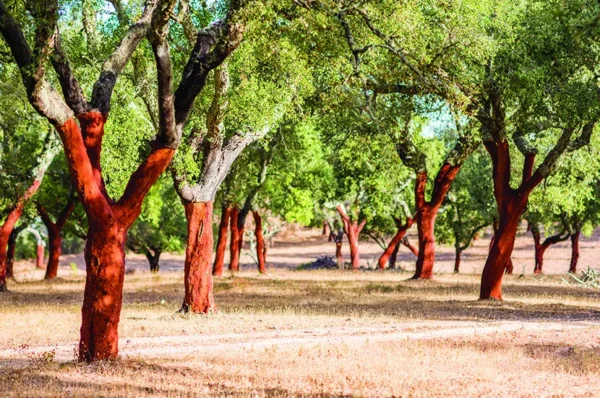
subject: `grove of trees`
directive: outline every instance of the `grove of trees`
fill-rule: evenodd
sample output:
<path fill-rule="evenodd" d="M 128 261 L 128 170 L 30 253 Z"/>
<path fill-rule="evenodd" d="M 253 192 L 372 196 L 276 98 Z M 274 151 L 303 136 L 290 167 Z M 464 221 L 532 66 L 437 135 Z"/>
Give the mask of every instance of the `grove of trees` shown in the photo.
<path fill-rule="evenodd" d="M 85 362 L 116 358 L 127 250 L 146 256 L 151 272 L 160 272 L 161 253 L 185 252 L 181 312 L 208 313 L 214 310 L 213 278 L 239 271 L 243 242 L 250 243 L 259 273 L 268 272 L 269 240 L 284 222 L 323 229 L 340 269 L 346 267 L 341 249 L 347 240 L 350 250 L 349 268 L 356 272 L 366 266 L 360 258 L 360 240 L 373 240 L 382 247 L 375 269 L 395 269 L 399 250 L 411 251 L 415 258 L 413 279 L 434 279 L 436 244 L 450 244 L 455 250 L 454 272 L 461 272 L 461 255 L 487 230 L 493 231 L 481 278 L 480 299 L 502 299 L 503 275 L 513 272 L 512 254 L 519 229 L 532 235 L 536 273 L 543 273 L 544 252 L 557 242 L 571 241 L 573 255 L 564 272 L 577 272 L 580 235 L 589 236 L 600 221 L 600 139 L 596 133 L 600 109 L 599 53 L 600 3 L 590 0 L 400 0 L 0 0 L 0 292 L 8 290 L 19 237 L 27 227 L 36 229 L 48 245 L 45 279 L 56 279 L 63 247 L 84 250 L 86 274 L 78 359 Z"/>

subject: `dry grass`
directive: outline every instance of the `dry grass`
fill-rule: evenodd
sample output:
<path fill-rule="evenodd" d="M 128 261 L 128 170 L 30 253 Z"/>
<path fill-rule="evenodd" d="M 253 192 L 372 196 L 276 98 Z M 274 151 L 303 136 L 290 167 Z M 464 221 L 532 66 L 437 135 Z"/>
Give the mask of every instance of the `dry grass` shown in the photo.
<path fill-rule="evenodd" d="M 156 277 L 145 274 L 127 275 L 120 333 L 125 348 L 129 339 L 163 335 L 160 345 L 176 347 L 175 336 L 222 336 L 222 340 L 199 343 L 203 349 L 176 355 L 149 355 L 128 357 L 117 362 L 83 365 L 53 353 L 53 346 L 77 341 L 83 285 L 81 277 L 48 283 L 11 284 L 12 292 L 0 295 L 0 310 L 3 326 L 0 350 L 16 349 L 16 354 L 0 359 L 0 391 L 7 396 L 176 396 L 215 395 L 262 396 L 335 395 L 400 396 L 595 396 L 600 389 L 600 292 L 562 284 L 560 277 L 531 278 L 507 277 L 504 303 L 478 302 L 478 276 L 444 275 L 431 282 L 407 281 L 408 274 L 366 272 L 355 274 L 335 271 L 301 272 L 278 270 L 263 278 L 249 272 L 216 281 L 216 299 L 220 312 L 210 316 L 182 316 L 177 313 L 183 288 L 181 272 L 166 273 Z M 453 330 L 467 325 L 498 326 L 498 332 L 446 338 L 376 340 L 373 336 L 389 333 L 424 333 L 435 330 Z M 319 330 L 332 331 L 332 338 L 323 340 L 307 338 L 297 342 L 284 341 Z M 502 332 L 501 326 L 518 322 L 530 327 Z M 555 329 L 536 329 L 536 325 L 559 324 Z M 359 341 L 344 339 L 344 333 L 360 336 Z M 52 346 L 38 352 L 27 346 Z M 252 345 L 239 345 L 237 341 L 252 341 Z"/>

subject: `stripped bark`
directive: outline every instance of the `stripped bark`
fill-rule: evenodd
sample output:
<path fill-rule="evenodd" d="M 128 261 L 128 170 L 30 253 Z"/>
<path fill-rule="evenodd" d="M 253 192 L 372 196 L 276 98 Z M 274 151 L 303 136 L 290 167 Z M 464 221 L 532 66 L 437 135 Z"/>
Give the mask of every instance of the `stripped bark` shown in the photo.
<path fill-rule="evenodd" d="M 49 249 L 49 253 L 48 262 L 46 268 L 45 279 L 52 279 L 56 278 L 58 270 L 59 260 L 61 253 L 63 236 L 62 238 L 62 230 L 75 206 L 75 198 L 72 196 L 54 222 L 41 203 L 37 203 L 37 208 L 42 220 L 48 231 Z"/>
<path fill-rule="evenodd" d="M 245 26 L 243 14 L 239 12 L 246 1 L 234 1 L 229 4 L 229 11 L 224 20 L 215 22 L 197 35 L 196 43 L 177 90 L 173 95 L 171 60 L 166 40 L 170 17 L 173 13 L 174 0 L 151 0 L 146 2 L 140 18 L 129 26 L 117 47 L 104 63 L 89 102 L 85 98 L 60 45 L 60 37 L 57 33 L 58 0 L 45 0 L 27 3 L 36 22 L 35 48 L 31 50 L 20 28 L 0 0 L 0 33 L 10 48 L 20 70 L 30 103 L 38 112 L 55 126 L 62 140 L 74 186 L 87 215 L 89 224 L 85 255 L 87 271 L 78 359 L 85 361 L 116 358 L 118 354 L 118 327 L 121 306 L 124 269 L 124 248 L 127 231 L 140 213 L 143 200 L 151 187 L 169 164 L 179 143 L 182 130 L 196 97 L 205 85 L 207 75 L 223 61 L 240 43 Z M 118 77 L 140 42 L 147 37 L 152 45 L 157 72 L 159 117 L 157 138 L 152 142 L 150 154 L 132 175 L 121 198 L 116 201 L 108 196 L 102 176 L 100 161 L 104 125 L 108 117 L 112 93 Z M 64 100 L 45 78 L 45 66 L 49 53 L 64 95 Z"/>
<path fill-rule="evenodd" d="M 499 220 L 484 268 L 481 281 L 480 298 L 502 300 L 502 281 L 505 271 L 511 263 L 511 256 L 521 215 L 525 211 L 529 196 L 535 187 L 541 183 L 551 172 L 554 166 L 562 154 L 567 151 L 573 151 L 585 145 L 589 142 L 594 127 L 595 121 L 585 124 L 581 129 L 581 133 L 578 138 L 571 140 L 577 128 L 569 126 L 563 128 L 561 135 L 536 170 L 534 172 L 534 161 L 537 153 L 533 147 L 527 143 L 522 132 L 516 131 L 514 137 L 514 141 L 518 148 L 525 156 L 521 182 L 518 188 L 512 188 L 510 183 L 511 173 L 511 160 L 508 140 L 506 135 L 505 116 L 501 95 L 496 85 L 492 84 L 488 89 L 487 99 L 483 101 L 477 116 L 481 124 L 481 129 L 486 149 L 490 155 L 493 166 L 494 195 L 497 203 Z"/>
<path fill-rule="evenodd" d="M 360 258 L 358 241 L 360 233 L 366 224 L 366 220 L 363 220 L 359 223 L 358 219 L 352 220 L 347 213 L 345 207 L 339 204 L 336 208 L 342 220 L 344 232 L 348 238 L 351 255 L 351 266 L 354 272 L 360 268 Z M 341 243 L 340 245 L 340 251 L 341 249 Z"/>
<path fill-rule="evenodd" d="M 403 225 L 400 219 L 395 219 L 397 227 L 397 232 L 389 243 L 386 249 L 380 257 L 378 261 L 378 265 L 380 270 L 384 269 L 386 264 L 389 260 L 389 268 L 394 268 L 399 247 L 407 231 L 412 225 L 414 221 L 411 217 L 406 217 L 406 221 Z M 394 253 L 394 260 L 392 264 L 391 257 Z"/>
<path fill-rule="evenodd" d="M 564 228 L 560 233 L 547 237 L 542 243 L 541 238 L 541 234 L 539 226 L 534 222 L 529 222 L 529 228 L 531 232 L 534 239 L 535 263 L 534 274 L 541 274 L 543 271 L 543 266 L 544 254 L 547 249 L 552 245 L 569 239 L 570 235 L 568 231 Z"/>

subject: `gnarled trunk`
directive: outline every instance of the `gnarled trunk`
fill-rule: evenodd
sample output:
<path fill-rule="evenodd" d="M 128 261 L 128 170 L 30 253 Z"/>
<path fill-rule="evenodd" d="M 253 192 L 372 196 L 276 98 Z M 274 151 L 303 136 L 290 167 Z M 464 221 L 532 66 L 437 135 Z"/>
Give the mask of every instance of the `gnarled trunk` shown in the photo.
<path fill-rule="evenodd" d="M 262 220 L 260 215 L 257 211 L 253 211 L 253 216 L 255 223 L 256 250 L 259 272 L 262 274 L 266 273 L 266 248 L 262 228 Z"/>
<path fill-rule="evenodd" d="M 212 274 L 212 255 L 213 241 L 212 222 L 213 202 L 199 202 L 197 203 L 185 203 L 185 210 L 188 223 L 188 238 L 184 271 L 185 295 L 181 310 L 184 312 L 207 313 L 214 309 Z"/>
<path fill-rule="evenodd" d="M 574 232 L 571 236 L 571 243 L 572 247 L 571 258 L 570 262 L 569 273 L 576 273 L 577 271 L 578 260 L 580 255 L 579 248 L 579 241 L 581 230 L 577 227 Z"/>
<path fill-rule="evenodd" d="M 240 237 L 238 227 L 238 223 L 239 209 L 236 207 L 234 207 L 231 212 L 230 219 L 230 257 L 229 270 L 234 272 L 239 270 L 240 244 Z"/>
<path fill-rule="evenodd" d="M 222 276 L 223 270 L 224 260 L 227 243 L 227 237 L 228 227 L 230 220 L 232 209 L 228 205 L 223 205 L 222 207 L 220 223 L 219 227 L 215 260 L 213 267 L 213 276 Z"/>
<path fill-rule="evenodd" d="M 95 360 L 115 359 L 118 354 L 118 328 L 122 303 L 122 295 L 125 266 L 125 253 L 124 248 L 126 236 L 126 229 L 119 224 L 115 218 L 103 221 L 89 220 L 89 228 L 85 249 L 86 271 L 87 272 L 82 311 L 82 324 L 80 332 L 79 355 L 79 360 L 89 362 Z"/>

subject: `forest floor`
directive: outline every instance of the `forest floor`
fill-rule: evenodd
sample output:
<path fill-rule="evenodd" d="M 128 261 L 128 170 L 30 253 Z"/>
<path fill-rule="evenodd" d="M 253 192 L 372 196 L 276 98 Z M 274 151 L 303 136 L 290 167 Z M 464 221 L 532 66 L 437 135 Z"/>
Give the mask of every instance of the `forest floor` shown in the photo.
<path fill-rule="evenodd" d="M 178 314 L 183 290 L 182 271 L 164 266 L 157 276 L 140 270 L 126 274 L 123 309 L 120 326 L 120 360 L 87 365 L 74 362 L 85 273 L 63 266 L 60 279 L 50 282 L 34 281 L 40 272 L 21 262 L 9 292 L 0 294 L 0 391 L 2 396 L 192 396 L 215 395 L 254 396 L 532 396 L 597 396 L 600 389 L 600 291 L 565 283 L 566 275 L 506 276 L 503 302 L 478 302 L 479 275 L 469 274 L 454 275 L 438 272 L 434 281 L 409 281 L 410 272 L 295 271 L 292 265 L 271 268 L 268 275 L 259 275 L 249 267 L 235 276 L 215 279 L 215 295 L 218 311 L 207 316 Z M 312 236 L 272 248 L 273 257 L 280 257 L 285 247 L 291 259 L 295 251 L 305 256 L 330 247 Z M 583 242 L 582 255 L 593 246 L 594 240 Z M 401 265 L 409 269 L 408 260 Z"/>

